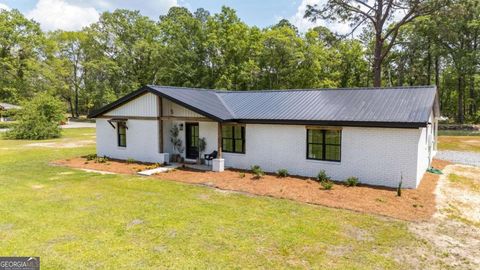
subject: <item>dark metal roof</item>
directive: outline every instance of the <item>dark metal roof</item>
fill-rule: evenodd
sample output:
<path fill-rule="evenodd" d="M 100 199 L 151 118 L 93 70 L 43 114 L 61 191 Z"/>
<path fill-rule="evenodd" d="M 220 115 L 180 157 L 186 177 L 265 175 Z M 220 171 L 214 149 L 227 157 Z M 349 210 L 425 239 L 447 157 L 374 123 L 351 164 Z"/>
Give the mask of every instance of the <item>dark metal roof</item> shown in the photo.
<path fill-rule="evenodd" d="M 354 126 L 419 127 L 427 125 L 432 109 L 438 116 L 438 103 L 436 87 L 430 86 L 381 88 L 322 89 L 300 90 L 233 91 L 219 91 L 204 89 L 158 86 L 148 86 L 134 92 L 134 97 L 129 95 L 93 113 L 90 117 L 95 117 L 108 111 L 147 91 L 169 99 L 203 115 L 219 121 L 232 121 L 250 123 L 318 124 Z"/>

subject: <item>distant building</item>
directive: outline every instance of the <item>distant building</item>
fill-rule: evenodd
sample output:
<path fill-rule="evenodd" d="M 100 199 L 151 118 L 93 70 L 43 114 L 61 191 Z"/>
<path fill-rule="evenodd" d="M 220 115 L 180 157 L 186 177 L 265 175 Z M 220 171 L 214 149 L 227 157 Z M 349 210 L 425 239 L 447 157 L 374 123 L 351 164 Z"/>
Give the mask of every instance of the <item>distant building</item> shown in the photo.
<path fill-rule="evenodd" d="M 0 101 L 0 122 L 12 121 L 11 117 L 5 116 L 5 112 L 10 110 L 19 109 L 22 107 L 16 105 L 5 103 L 1 103 Z"/>

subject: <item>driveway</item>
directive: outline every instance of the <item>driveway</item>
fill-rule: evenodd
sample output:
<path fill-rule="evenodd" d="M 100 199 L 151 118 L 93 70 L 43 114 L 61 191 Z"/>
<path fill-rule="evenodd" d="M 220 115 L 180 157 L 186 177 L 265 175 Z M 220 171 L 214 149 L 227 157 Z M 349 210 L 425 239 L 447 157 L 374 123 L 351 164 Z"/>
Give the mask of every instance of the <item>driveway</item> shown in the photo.
<path fill-rule="evenodd" d="M 480 167 L 480 153 L 475 152 L 457 151 L 438 151 L 435 157 L 436 159 L 445 160 L 458 164 L 462 164 Z"/>
<path fill-rule="evenodd" d="M 80 122 L 70 121 L 66 124 L 61 126 L 63 129 L 74 128 L 94 128 L 96 127 L 95 123 L 85 122 Z"/>

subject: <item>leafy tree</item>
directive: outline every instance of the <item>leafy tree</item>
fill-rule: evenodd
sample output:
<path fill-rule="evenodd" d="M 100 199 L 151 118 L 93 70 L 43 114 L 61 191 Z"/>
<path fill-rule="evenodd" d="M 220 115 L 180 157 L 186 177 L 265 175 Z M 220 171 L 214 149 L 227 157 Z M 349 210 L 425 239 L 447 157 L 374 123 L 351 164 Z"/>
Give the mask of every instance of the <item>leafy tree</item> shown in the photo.
<path fill-rule="evenodd" d="M 443 1 L 438 0 L 432 1 L 426 1 L 416 0 L 412 1 L 398 0 L 376 0 L 372 1 L 354 0 L 330 0 L 321 8 L 317 4 L 307 6 L 305 17 L 309 18 L 314 21 L 320 18 L 335 21 L 349 21 L 354 31 L 361 26 L 365 24 L 369 24 L 374 34 L 373 73 L 373 85 L 380 88 L 382 81 L 382 63 L 394 45 L 400 28 L 418 17 L 427 15 L 432 13 L 440 7 L 444 5 Z M 401 19 L 396 19 L 397 14 L 402 14 Z"/>
<path fill-rule="evenodd" d="M 18 122 L 12 129 L 11 131 L 7 132 L 7 137 L 14 139 L 26 139 L 35 140 L 57 138 L 61 136 L 61 129 L 59 126 L 60 122 L 64 119 L 63 115 L 64 111 L 64 104 L 57 99 L 47 94 L 37 94 L 31 101 L 22 103 L 22 108 L 18 111 L 15 117 Z"/>

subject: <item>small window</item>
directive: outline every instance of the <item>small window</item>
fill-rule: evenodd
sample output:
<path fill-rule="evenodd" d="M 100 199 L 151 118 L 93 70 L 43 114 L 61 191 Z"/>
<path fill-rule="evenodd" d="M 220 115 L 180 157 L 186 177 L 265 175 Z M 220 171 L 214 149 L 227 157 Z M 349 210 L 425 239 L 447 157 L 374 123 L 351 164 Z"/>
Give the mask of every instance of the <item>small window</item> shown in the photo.
<path fill-rule="evenodd" d="M 117 125 L 117 136 L 118 146 L 121 147 L 125 147 L 127 146 L 126 141 L 126 132 L 127 128 L 126 126 L 126 122 L 118 122 Z"/>
<path fill-rule="evenodd" d="M 307 129 L 307 159 L 320 160 L 331 161 L 335 161 L 339 162 L 341 159 L 341 130 L 333 130 L 311 129 Z"/>
<path fill-rule="evenodd" d="M 227 125 L 222 127 L 222 148 L 223 152 L 238 153 L 245 153 L 245 127 L 236 125 Z"/>

